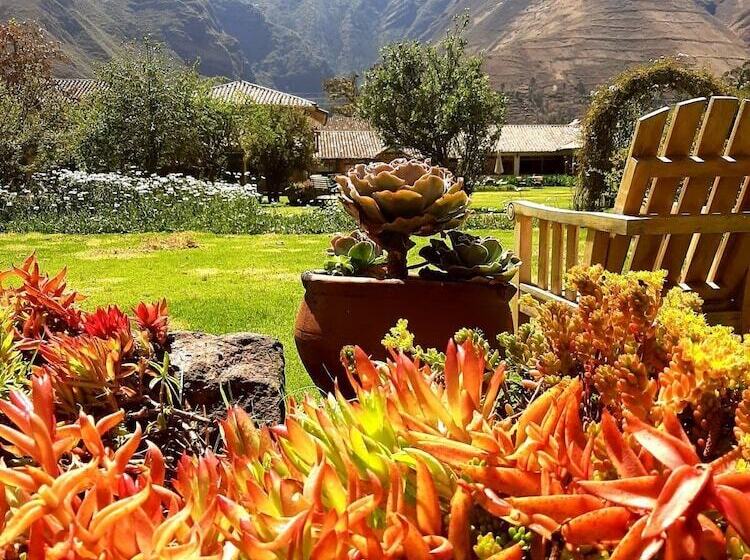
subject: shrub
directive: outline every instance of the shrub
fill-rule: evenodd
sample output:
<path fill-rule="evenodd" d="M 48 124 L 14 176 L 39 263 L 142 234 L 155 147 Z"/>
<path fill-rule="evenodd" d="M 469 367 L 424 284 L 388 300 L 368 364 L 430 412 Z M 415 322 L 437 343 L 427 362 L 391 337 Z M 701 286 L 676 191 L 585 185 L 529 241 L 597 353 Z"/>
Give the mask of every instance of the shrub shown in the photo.
<path fill-rule="evenodd" d="M 76 159 L 79 166 L 90 171 L 124 171 L 134 168 L 150 173 L 188 172 L 213 178 L 226 169 L 229 153 L 238 151 L 237 126 L 239 107 L 217 100 L 209 94 L 213 81 L 202 79 L 194 68 L 188 67 L 166 55 L 162 45 L 147 39 L 141 45 L 129 44 L 102 68 L 97 78 L 102 83 L 97 93 L 87 97 L 76 110 L 77 124 L 73 142 Z"/>
<path fill-rule="evenodd" d="M 27 174 L 67 160 L 67 137 L 69 129 L 68 105 L 56 89 L 52 74 L 53 66 L 67 61 L 56 42 L 50 41 L 46 34 L 38 25 L 31 22 L 18 22 L 12 19 L 0 25 L 0 113 L 2 117 L 0 124 L 0 184 L 20 183 Z"/>
<path fill-rule="evenodd" d="M 356 101 L 356 111 L 379 132 L 388 146 L 407 148 L 432 160 L 436 165 L 447 166 L 456 153 L 459 159 L 457 174 L 465 178 L 469 187 L 482 171 L 487 153 L 495 145 L 505 118 L 505 97 L 492 89 L 488 76 L 483 69 L 483 60 L 481 56 L 466 54 L 467 42 L 462 33 L 470 21 L 467 15 L 456 18 L 456 24 L 437 45 L 427 45 L 412 40 L 390 44 L 381 49 L 381 61 L 366 73 L 364 83 Z"/>
<path fill-rule="evenodd" d="M 479 192 L 501 192 L 513 190 L 519 185 L 519 178 L 515 176 L 508 176 L 496 177 L 488 176 L 475 184 L 474 191 Z M 542 175 L 542 186 L 564 186 L 571 187 L 576 184 L 576 179 L 574 176 L 562 174 Z"/>
<path fill-rule="evenodd" d="M 282 215 L 262 206 L 258 200 L 255 186 L 218 182 L 208 182 L 177 174 L 161 177 L 138 174 L 124 175 L 113 173 L 92 174 L 63 170 L 34 176 L 24 189 L 0 189 L 5 201 L 0 208 L 0 230 L 16 232 L 71 233 L 117 233 L 183 231 L 205 231 L 222 234 L 295 233 L 324 233 L 341 231 L 352 227 L 352 221 L 339 209 L 324 209 L 296 216 Z"/>
<path fill-rule="evenodd" d="M 243 410 L 231 409 L 221 423 L 222 445 L 214 452 L 182 456 L 174 470 L 158 448 L 145 442 L 140 428 L 126 425 L 124 412 L 62 419 L 51 374 L 42 368 L 32 372 L 30 396 L 16 390 L 0 407 L 7 419 L 0 426 L 0 438 L 7 443 L 1 481 L 0 549 L 8 556 L 122 559 L 148 557 L 275 559 L 297 558 L 447 559 L 600 558 L 671 558 L 744 558 L 749 540 L 750 475 L 745 458 L 750 345 L 725 328 L 708 326 L 696 310 L 700 301 L 675 290 L 662 297 L 662 278 L 654 273 L 609 274 L 597 268 L 573 270 L 570 280 L 580 293 L 578 310 L 553 302 L 538 307 L 538 317 L 516 335 L 502 337 L 509 353 L 503 362 L 477 331 L 460 330 L 442 353 L 415 348 L 403 322 L 385 338 L 389 359 L 375 363 L 357 346 L 343 349 L 342 362 L 358 397 L 350 402 L 338 394 L 292 402 L 284 424 L 257 428 Z M 120 339 L 124 322 L 111 308 L 84 320 L 92 333 Z M 157 306 L 138 310 L 138 318 L 155 339 L 164 332 Z M 698 408 L 714 398 L 739 403 L 715 428 L 710 420 L 718 409 Z M 67 301 L 61 279 L 45 279 L 54 301 Z M 22 267 L 36 279 L 34 262 Z M 23 309 L 37 305 L 25 295 Z"/>
<path fill-rule="evenodd" d="M 266 192 L 272 200 L 277 200 L 295 176 L 311 168 L 315 160 L 315 136 L 309 117 L 301 109 L 289 107 L 248 104 L 242 109 L 239 124 L 239 144 L 244 155 L 245 165 L 266 178 Z"/>

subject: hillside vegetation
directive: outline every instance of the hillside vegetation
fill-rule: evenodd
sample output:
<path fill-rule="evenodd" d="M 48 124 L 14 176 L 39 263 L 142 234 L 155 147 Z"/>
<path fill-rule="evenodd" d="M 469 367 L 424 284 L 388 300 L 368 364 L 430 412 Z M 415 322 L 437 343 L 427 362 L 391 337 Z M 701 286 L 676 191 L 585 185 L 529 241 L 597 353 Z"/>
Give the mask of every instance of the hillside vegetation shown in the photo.
<path fill-rule="evenodd" d="M 677 56 L 721 74 L 749 59 L 750 9 L 742 0 L 481 0 L 146 0 L 7 0 L 0 5 L 0 18 L 36 18 L 63 43 L 73 62 L 63 73 L 90 75 L 97 61 L 110 57 L 123 41 L 150 33 L 166 42 L 174 53 L 187 61 L 199 60 L 199 68 L 205 74 L 247 79 L 322 101 L 321 80 L 336 73 L 364 70 L 378 60 L 378 49 L 387 42 L 409 38 L 432 42 L 443 36 L 456 14 L 468 10 L 472 20 L 467 35 L 472 49 L 486 53 L 486 68 L 495 87 L 509 93 L 509 120 L 516 122 L 566 122 L 580 115 L 591 90 L 630 65 L 663 56 Z"/>

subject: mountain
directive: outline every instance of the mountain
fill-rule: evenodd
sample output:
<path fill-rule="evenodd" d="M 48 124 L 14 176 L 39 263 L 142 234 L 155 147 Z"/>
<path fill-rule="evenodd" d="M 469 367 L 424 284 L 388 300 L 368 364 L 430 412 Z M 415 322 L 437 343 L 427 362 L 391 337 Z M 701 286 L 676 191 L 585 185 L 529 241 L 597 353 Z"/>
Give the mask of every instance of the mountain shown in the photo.
<path fill-rule="evenodd" d="M 431 41 L 438 40 L 452 24 L 454 15 L 467 11 L 472 19 L 467 34 L 471 49 L 486 56 L 486 68 L 495 87 L 509 93 L 510 118 L 518 122 L 529 121 L 564 122 L 579 116 L 593 89 L 629 66 L 663 56 L 682 56 L 694 63 L 721 73 L 740 64 L 750 56 L 750 3 L 743 0 L 371 0 L 258 0 L 258 4 L 271 20 L 292 28 L 323 52 L 329 52 L 331 65 L 338 72 L 365 68 L 375 61 L 378 47 L 392 39 L 409 38 Z"/>
<path fill-rule="evenodd" d="M 207 75 L 245 79 L 292 92 L 319 91 L 322 78 L 332 75 L 332 70 L 325 58 L 316 53 L 295 31 L 272 22 L 249 0 L 0 0 L 0 21 L 11 18 L 37 20 L 62 44 L 72 63 L 61 72 L 70 76 L 88 76 L 93 74 L 98 63 L 111 57 L 125 41 L 134 40 L 150 35 L 164 42 L 175 55 L 188 62 L 198 61 L 200 71 Z"/>
<path fill-rule="evenodd" d="M 693 0 L 569 0 L 563 2 L 556 0 L 507 0 L 473 13 L 473 23 L 468 37 L 474 48 L 484 50 L 487 57 L 486 68 L 496 86 L 512 93 L 516 109 L 526 110 L 525 117 L 563 121 L 579 114 L 587 99 L 588 92 L 629 66 L 662 56 L 680 56 L 700 66 L 705 66 L 720 74 L 744 62 L 750 55 L 750 50 L 741 37 L 703 6 Z"/>
<path fill-rule="evenodd" d="M 509 119 L 518 122 L 565 122 L 581 115 L 592 90 L 628 66 L 663 56 L 680 56 L 720 74 L 750 58 L 750 1 L 746 0 L 0 0 L 0 18 L 36 18 L 61 41 L 75 62 L 68 73 L 91 74 L 96 61 L 107 59 L 123 41 L 150 33 L 163 40 L 181 59 L 200 60 L 200 68 L 205 74 L 247 79 L 321 101 L 321 80 L 335 73 L 361 72 L 377 61 L 379 48 L 390 41 L 408 39 L 438 41 L 451 26 L 455 15 L 468 11 L 471 21 L 466 34 L 471 50 L 483 53 L 493 85 L 509 94 Z"/>

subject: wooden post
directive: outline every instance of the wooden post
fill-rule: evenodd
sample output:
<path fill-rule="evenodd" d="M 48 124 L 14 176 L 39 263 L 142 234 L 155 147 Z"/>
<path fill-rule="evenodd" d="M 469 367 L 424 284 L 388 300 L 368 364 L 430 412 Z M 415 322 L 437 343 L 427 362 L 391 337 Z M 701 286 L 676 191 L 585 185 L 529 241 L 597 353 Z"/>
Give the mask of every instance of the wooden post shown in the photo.
<path fill-rule="evenodd" d="M 515 228 L 514 232 L 515 238 L 515 248 L 516 254 L 522 261 L 516 280 L 517 290 L 512 306 L 514 318 L 514 323 L 517 329 L 521 323 L 526 321 L 526 317 L 521 317 L 519 300 L 521 293 L 521 284 L 527 284 L 531 283 L 532 240 L 533 231 L 532 226 L 532 218 L 525 216 L 516 216 Z"/>

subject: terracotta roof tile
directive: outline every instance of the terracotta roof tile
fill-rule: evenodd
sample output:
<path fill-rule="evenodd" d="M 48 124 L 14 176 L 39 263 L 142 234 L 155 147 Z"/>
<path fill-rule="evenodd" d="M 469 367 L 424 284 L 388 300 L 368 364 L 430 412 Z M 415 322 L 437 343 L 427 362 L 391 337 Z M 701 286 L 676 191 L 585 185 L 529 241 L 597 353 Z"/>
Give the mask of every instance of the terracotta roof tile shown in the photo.
<path fill-rule="evenodd" d="M 330 130 L 325 127 L 318 132 L 318 149 L 317 158 L 322 159 L 359 159 L 366 160 L 373 159 L 387 149 L 379 134 L 373 130 Z"/>
<path fill-rule="evenodd" d="M 255 84 L 245 81 L 234 81 L 224 84 L 218 85 L 212 88 L 213 95 L 225 101 L 237 101 L 248 98 L 259 104 L 272 105 L 281 105 L 303 107 L 318 107 L 315 103 L 309 100 L 290 94 Z"/>
<path fill-rule="evenodd" d="M 496 151 L 503 153 L 549 153 L 564 150 L 571 150 L 580 148 L 581 144 L 580 137 L 580 128 L 577 124 L 561 125 L 537 124 L 507 124 L 502 126 L 501 134 L 496 145 Z"/>
<path fill-rule="evenodd" d="M 55 84 L 57 88 L 64 96 L 73 101 L 79 102 L 88 95 L 101 90 L 104 86 L 102 82 L 92 79 L 55 79 Z"/>

